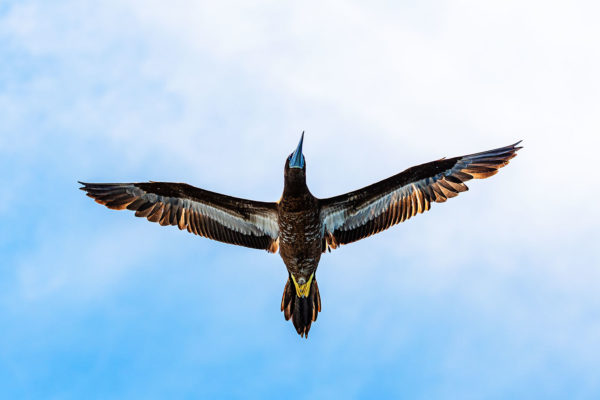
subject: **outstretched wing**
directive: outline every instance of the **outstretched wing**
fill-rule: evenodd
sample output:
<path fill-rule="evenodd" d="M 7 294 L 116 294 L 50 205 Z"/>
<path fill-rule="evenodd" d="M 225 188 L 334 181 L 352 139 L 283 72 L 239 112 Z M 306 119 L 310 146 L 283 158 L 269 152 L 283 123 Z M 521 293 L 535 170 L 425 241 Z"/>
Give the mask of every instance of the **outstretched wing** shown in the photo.
<path fill-rule="evenodd" d="M 276 203 L 260 202 L 232 197 L 208 191 L 183 183 L 159 182 L 127 183 L 90 183 L 78 182 L 84 186 L 79 189 L 86 191 L 88 196 L 109 208 L 119 210 L 126 209 L 135 211 L 135 215 L 163 225 L 175 225 L 192 233 L 222 242 L 276 252 L 278 248 L 278 237 L 279 233 Z"/>
<path fill-rule="evenodd" d="M 330 198 L 320 200 L 321 208 L 321 217 L 325 231 L 323 250 L 335 248 L 339 245 L 356 241 L 384 230 L 430 208 L 431 202 L 445 202 L 447 198 L 451 198 L 468 189 L 464 182 L 474 178 L 481 179 L 494 175 L 514 157 L 520 148 L 518 142 L 512 145 L 484 152 L 448 159 L 442 159 L 413 167 L 389 178 L 353 192 Z"/>

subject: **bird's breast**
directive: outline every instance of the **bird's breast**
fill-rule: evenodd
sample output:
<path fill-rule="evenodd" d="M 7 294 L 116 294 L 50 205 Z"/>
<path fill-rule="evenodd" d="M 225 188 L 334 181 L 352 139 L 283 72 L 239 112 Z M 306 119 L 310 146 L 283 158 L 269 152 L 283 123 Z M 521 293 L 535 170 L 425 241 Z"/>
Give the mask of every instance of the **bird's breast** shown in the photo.
<path fill-rule="evenodd" d="M 279 230 L 280 254 L 285 264 L 291 272 L 312 273 L 316 267 L 320 259 L 322 242 L 321 231 L 322 233 L 319 211 L 316 202 L 306 202 L 307 206 L 302 207 L 302 204 L 288 204 L 281 202 L 279 213 Z"/>

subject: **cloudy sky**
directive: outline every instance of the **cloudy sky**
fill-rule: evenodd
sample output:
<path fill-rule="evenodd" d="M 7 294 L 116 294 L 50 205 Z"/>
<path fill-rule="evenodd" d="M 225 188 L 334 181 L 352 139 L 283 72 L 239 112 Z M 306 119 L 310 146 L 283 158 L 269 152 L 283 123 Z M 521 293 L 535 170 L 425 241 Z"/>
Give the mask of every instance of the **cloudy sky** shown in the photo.
<path fill-rule="evenodd" d="M 333 398 L 598 398 L 600 394 L 600 262 L 598 239 L 600 191 L 594 181 L 600 143 L 599 4 L 589 1 L 294 2 L 111 0 L 102 2 L 71 0 L 0 1 L 0 328 L 0 386 L 6 398 Z M 490 149 L 523 140 L 524 148 L 508 167 L 489 180 L 472 182 L 470 191 L 381 234 L 324 255 L 317 273 L 324 308 L 307 341 L 300 338 L 278 309 L 287 274 L 279 256 L 211 241 L 98 206 L 79 191 L 76 181 L 184 181 L 216 192 L 272 202 L 281 196 L 283 163 L 304 129 L 309 188 L 317 197 L 327 197 L 359 188 L 417 163 Z"/>

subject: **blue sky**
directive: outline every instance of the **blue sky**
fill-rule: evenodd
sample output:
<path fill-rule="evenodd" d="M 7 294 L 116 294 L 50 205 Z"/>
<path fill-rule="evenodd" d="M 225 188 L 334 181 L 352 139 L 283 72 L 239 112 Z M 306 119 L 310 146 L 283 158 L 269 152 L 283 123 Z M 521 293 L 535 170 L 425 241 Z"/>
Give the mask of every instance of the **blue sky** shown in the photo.
<path fill-rule="evenodd" d="M 600 397 L 600 279 L 598 186 L 594 184 L 600 123 L 600 66 L 598 5 L 591 2 L 491 1 L 371 3 L 330 1 L 310 3 L 255 2 L 126 1 L 21 0 L 0 3 L 0 226 L 0 387 L 7 398 L 333 398 L 574 398 L 591 399 Z M 307 340 L 299 338 L 278 309 L 287 274 L 279 256 L 210 241 L 100 207 L 78 191 L 76 181 L 180 180 L 214 191 L 270 202 L 281 196 L 283 163 L 304 129 L 309 188 L 318 198 L 359 188 L 417 163 L 499 147 L 523 139 L 526 147 L 508 167 L 489 180 L 472 182 L 470 191 L 379 235 L 324 255 L 317 274 L 324 307 Z"/>

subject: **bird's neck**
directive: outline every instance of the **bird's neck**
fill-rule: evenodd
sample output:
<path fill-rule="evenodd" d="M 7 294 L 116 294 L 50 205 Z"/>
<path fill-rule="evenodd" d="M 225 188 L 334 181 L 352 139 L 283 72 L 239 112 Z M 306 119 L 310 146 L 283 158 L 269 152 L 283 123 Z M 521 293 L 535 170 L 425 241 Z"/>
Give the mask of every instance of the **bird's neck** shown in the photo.
<path fill-rule="evenodd" d="M 310 193 L 306 184 L 306 180 L 297 178 L 298 179 L 285 179 L 284 184 L 283 197 L 303 197 L 310 194 Z"/>

